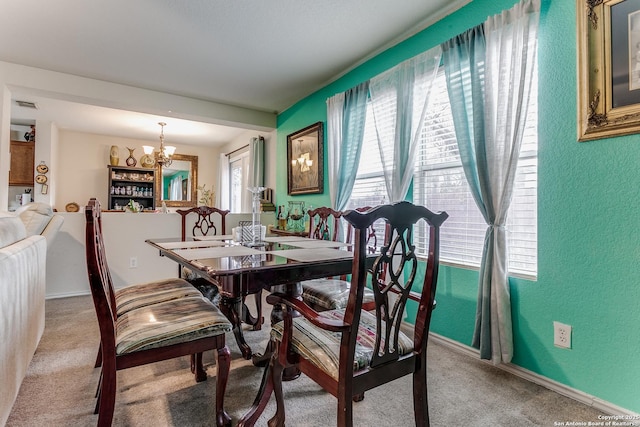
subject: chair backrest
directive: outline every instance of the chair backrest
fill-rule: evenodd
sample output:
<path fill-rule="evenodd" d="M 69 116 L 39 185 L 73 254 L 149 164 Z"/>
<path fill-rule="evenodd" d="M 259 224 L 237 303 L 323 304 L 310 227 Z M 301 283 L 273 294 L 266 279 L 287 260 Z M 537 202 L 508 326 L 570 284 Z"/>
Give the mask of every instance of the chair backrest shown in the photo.
<path fill-rule="evenodd" d="M 386 226 L 380 227 L 379 223 L 373 223 L 367 228 L 366 239 L 366 243 L 369 253 L 374 253 L 384 241 L 384 238 L 387 233 Z M 352 224 L 347 221 L 346 240 L 345 238 L 346 243 L 352 244 L 354 242 L 355 234 L 355 230 Z M 364 206 L 353 209 L 358 212 L 366 212 L 373 208 L 370 206 Z M 351 245 L 348 249 L 352 250 Z M 349 211 L 344 211 L 343 214 Z"/>
<path fill-rule="evenodd" d="M 338 229 L 340 225 L 340 217 L 342 216 L 342 212 L 334 210 L 328 207 L 317 207 L 319 208 L 307 210 L 310 220 L 309 237 L 315 239 L 337 241 Z"/>
<path fill-rule="evenodd" d="M 91 291 L 98 320 L 101 337 L 101 343 L 103 351 L 115 353 L 115 323 L 117 319 L 115 296 L 111 276 L 108 267 L 102 232 L 101 211 L 100 202 L 92 197 L 85 208 L 86 226 L 86 256 L 88 276 Z"/>
<path fill-rule="evenodd" d="M 208 206 L 199 206 L 189 209 L 179 209 L 175 211 L 181 215 L 181 239 L 184 241 L 187 237 L 187 217 L 192 213 L 196 214 L 191 216 L 195 218 L 194 226 L 190 229 L 190 237 L 222 234 L 226 234 L 226 215 L 231 211 Z M 216 226 L 215 216 L 218 215 L 220 218 L 220 231 Z"/>
<path fill-rule="evenodd" d="M 368 273 L 373 275 L 372 280 L 375 299 L 375 313 L 377 320 L 376 340 L 370 367 L 375 367 L 398 359 L 402 356 L 397 350 L 400 329 L 409 299 L 418 302 L 419 306 L 415 310 L 414 326 L 414 351 L 420 352 L 425 349 L 435 294 L 439 260 L 439 227 L 448 216 L 445 212 L 434 213 L 424 207 L 407 202 L 400 202 L 390 205 L 382 205 L 362 213 L 355 211 L 345 212 L 343 216 L 355 229 L 354 256 L 352 275 L 352 284 L 348 303 L 344 319 L 347 324 L 358 325 L 362 307 L 363 295 Z M 369 232 L 369 227 L 379 220 L 384 220 L 387 227 L 387 236 L 371 269 L 367 268 L 367 258 L 370 254 L 367 237 Z M 424 221 L 429 230 L 428 237 L 428 251 L 425 259 L 418 261 L 413 240 L 413 227 L 420 221 Z M 342 343 L 350 348 L 354 348 L 357 334 L 355 330 L 346 338 L 349 342 Z M 418 269 L 424 269 L 424 274 L 418 274 Z M 420 278 L 422 286 L 417 283 Z"/>

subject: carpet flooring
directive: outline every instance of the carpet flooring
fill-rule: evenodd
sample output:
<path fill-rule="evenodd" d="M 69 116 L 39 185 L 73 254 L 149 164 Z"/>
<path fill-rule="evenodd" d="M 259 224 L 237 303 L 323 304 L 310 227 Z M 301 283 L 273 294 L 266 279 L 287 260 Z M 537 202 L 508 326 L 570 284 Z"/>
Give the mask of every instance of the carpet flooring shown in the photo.
<path fill-rule="evenodd" d="M 428 383 L 431 426 L 553 426 L 569 422 L 596 422 L 601 414 L 597 410 L 432 341 L 428 345 Z M 8 427 L 39 426 L 91 426 L 97 424 L 97 415 L 93 414 L 99 370 L 93 368 L 99 340 L 98 326 L 90 296 L 47 300 L 45 332 L 27 373 L 7 423 Z M 212 351 L 205 355 L 205 366 L 210 377 L 206 382 L 196 384 L 189 370 L 189 357 L 119 371 L 113 426 L 213 426 L 216 371 Z M 414 426 L 410 375 L 366 393 L 364 401 L 354 404 L 354 426 Z M 284 384 L 288 427 L 323 427 L 335 425 L 336 400 L 305 376 Z M 242 358 L 230 333 L 226 340 L 232 353 L 232 368 L 225 398 L 225 407 L 235 423 L 249 409 L 257 391 L 263 371 Z M 246 338 L 254 351 L 261 351 L 267 345 L 269 328 L 264 326 L 262 331 L 245 331 Z M 273 397 L 257 425 L 265 425 L 276 409 Z M 265 317 L 269 315 L 267 303 Z"/>

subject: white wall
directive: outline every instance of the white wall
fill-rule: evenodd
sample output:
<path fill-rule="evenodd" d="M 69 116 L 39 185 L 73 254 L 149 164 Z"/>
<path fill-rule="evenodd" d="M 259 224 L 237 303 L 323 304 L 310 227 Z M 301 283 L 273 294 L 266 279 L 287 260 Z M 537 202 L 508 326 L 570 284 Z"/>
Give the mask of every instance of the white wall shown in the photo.
<path fill-rule="evenodd" d="M 138 283 L 177 276 L 178 268 L 176 263 L 159 255 L 145 240 L 151 238 L 180 238 L 181 223 L 179 214 L 143 213 L 136 214 L 113 212 L 105 212 L 102 217 L 103 223 L 103 233 L 108 262 L 113 281 L 116 288 Z M 65 221 L 47 255 L 47 275 L 46 298 L 55 298 L 90 293 L 87 275 L 85 247 L 85 217 L 83 212 L 73 213 L 62 212 Z M 251 220 L 251 214 L 228 214 L 227 219 L 227 229 L 229 233 L 232 227 L 236 226 L 239 220 Z M 276 223 L 272 212 L 261 214 L 261 223 L 265 225 Z M 137 261 L 137 268 L 129 268 L 129 261 L 134 256 Z"/>
<path fill-rule="evenodd" d="M 59 211 L 64 211 L 66 203 L 75 202 L 83 207 L 91 197 L 96 197 L 105 208 L 108 201 L 108 176 L 109 152 L 111 145 L 117 145 L 120 150 L 120 164 L 124 164 L 125 160 L 128 156 L 128 151 L 126 147 L 134 148 L 134 156 L 138 161 L 143 154 L 142 145 L 158 145 L 158 141 L 152 141 L 121 138 L 63 130 L 59 132 L 58 151 L 58 167 L 56 171 L 56 180 L 52 183 L 56 189 L 56 198 L 52 202 L 54 207 Z M 207 184 L 208 189 L 217 180 L 218 168 L 218 149 L 210 147 L 185 145 L 175 141 L 170 141 L 171 145 L 176 146 L 176 153 L 198 156 L 198 185 Z"/>

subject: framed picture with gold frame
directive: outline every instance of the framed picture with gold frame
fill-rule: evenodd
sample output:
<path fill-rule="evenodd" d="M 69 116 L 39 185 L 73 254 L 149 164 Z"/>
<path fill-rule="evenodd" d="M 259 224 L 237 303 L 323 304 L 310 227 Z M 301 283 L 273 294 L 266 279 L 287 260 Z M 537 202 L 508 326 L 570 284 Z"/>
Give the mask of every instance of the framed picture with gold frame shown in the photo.
<path fill-rule="evenodd" d="M 317 122 L 298 131 L 287 136 L 287 144 L 288 194 L 293 195 L 319 193 L 323 193 L 323 122 Z"/>
<path fill-rule="evenodd" d="M 640 0 L 577 0 L 578 80 L 578 141 L 584 141 L 630 134 L 640 132 Z"/>

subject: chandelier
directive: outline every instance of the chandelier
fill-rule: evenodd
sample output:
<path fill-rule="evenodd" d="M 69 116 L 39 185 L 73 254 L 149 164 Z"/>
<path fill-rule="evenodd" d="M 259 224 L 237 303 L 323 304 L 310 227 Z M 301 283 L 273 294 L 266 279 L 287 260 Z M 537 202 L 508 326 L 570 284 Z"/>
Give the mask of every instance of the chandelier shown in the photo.
<path fill-rule="evenodd" d="M 167 166 L 171 165 L 172 161 L 171 157 L 174 153 L 177 147 L 171 146 L 164 146 L 164 126 L 166 126 L 166 122 L 160 122 L 158 123 L 161 127 L 160 142 L 160 146 L 159 150 L 154 150 L 154 147 L 150 146 L 143 146 L 144 153 L 148 155 L 153 155 L 156 163 L 162 166 Z"/>

